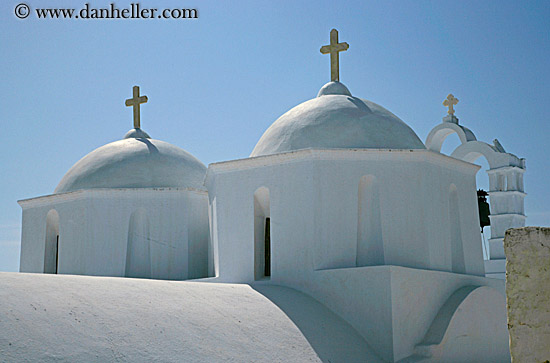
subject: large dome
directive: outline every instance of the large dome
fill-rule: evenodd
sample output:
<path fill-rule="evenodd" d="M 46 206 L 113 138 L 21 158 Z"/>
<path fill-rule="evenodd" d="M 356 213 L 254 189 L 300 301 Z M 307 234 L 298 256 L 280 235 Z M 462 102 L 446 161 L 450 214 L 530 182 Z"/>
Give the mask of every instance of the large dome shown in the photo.
<path fill-rule="evenodd" d="M 65 175 L 55 190 L 55 194 L 84 189 L 107 188 L 151 188 L 184 187 L 204 190 L 203 182 L 207 168 L 194 156 L 180 148 L 163 141 L 150 139 L 148 135 L 139 129 L 129 131 L 124 139 L 110 143 L 91 152 L 76 163 Z"/>
<path fill-rule="evenodd" d="M 322 87 L 317 97 L 301 104 L 291 109 L 274 122 L 263 135 L 252 152 L 250 157 L 280 153 L 307 148 L 336 149 L 372 148 L 379 149 L 425 149 L 424 144 L 410 127 L 389 111 L 375 103 L 352 96 L 348 89 L 341 82 L 331 82 Z"/>

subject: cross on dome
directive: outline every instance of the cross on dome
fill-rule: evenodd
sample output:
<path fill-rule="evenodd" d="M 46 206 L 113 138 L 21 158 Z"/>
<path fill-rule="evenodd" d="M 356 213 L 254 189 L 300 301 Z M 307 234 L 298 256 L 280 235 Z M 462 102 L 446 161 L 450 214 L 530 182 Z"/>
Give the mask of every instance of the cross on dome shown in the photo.
<path fill-rule="evenodd" d="M 451 94 L 450 93 L 444 101 L 443 100 L 443 105 L 447 107 L 448 107 L 448 114 L 452 116 L 454 116 L 454 110 L 453 106 L 457 104 L 460 101 L 456 98 Z"/>
<path fill-rule="evenodd" d="M 323 54 L 330 54 L 331 64 L 331 81 L 339 81 L 339 52 L 346 51 L 349 47 L 348 43 L 344 42 L 338 44 L 338 32 L 336 29 L 332 29 L 330 33 L 330 45 L 326 45 L 321 47 L 320 52 Z"/>
<path fill-rule="evenodd" d="M 134 86 L 133 89 L 133 98 L 128 99 L 125 101 L 125 105 L 128 106 L 132 106 L 133 108 L 133 112 L 134 128 L 139 130 L 140 126 L 140 104 L 145 103 L 149 100 L 148 99 L 147 96 L 139 96 L 139 86 Z"/>

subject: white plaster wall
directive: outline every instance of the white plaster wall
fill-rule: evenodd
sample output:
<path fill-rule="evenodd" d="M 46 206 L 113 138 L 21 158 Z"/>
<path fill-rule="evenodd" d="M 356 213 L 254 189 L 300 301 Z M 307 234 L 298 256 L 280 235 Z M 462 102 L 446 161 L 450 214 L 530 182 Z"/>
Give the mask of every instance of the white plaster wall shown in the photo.
<path fill-rule="evenodd" d="M 209 190 L 213 257 L 217 272 L 215 281 L 254 282 L 254 192 L 261 187 L 269 188 L 270 205 L 272 260 L 271 278 L 268 283 L 290 286 L 313 296 L 352 324 L 383 358 L 392 361 L 414 354 L 415 345 L 421 341 L 441 306 L 456 289 L 469 284 L 499 284 L 474 275 L 484 275 L 484 269 L 479 231 L 475 177 L 478 167 L 427 151 L 305 150 L 297 152 L 210 165 L 206 181 Z M 397 287 L 392 282 L 394 267 L 382 266 L 356 268 L 358 196 L 359 183 L 363 175 L 374 175 L 379 183 L 380 204 L 386 264 L 427 269 L 451 271 L 449 204 L 449 188 L 452 183 L 457 187 L 466 275 L 405 269 Z M 429 302 L 410 304 L 406 301 L 424 298 Z M 412 315 L 418 320 L 413 323 L 407 321 Z M 407 286 L 408 278 L 415 282 Z"/>
<path fill-rule="evenodd" d="M 312 260 L 313 210 L 312 166 L 295 163 L 282 166 L 270 168 L 242 170 L 238 173 L 226 172 L 212 176 L 207 183 L 209 193 L 213 232 L 213 256 L 216 261 L 217 276 L 223 281 L 254 282 L 254 192 L 261 187 L 269 189 L 270 203 L 271 235 L 271 248 L 272 252 L 271 271 L 272 276 L 280 271 L 288 271 L 313 270 Z M 304 167 L 311 172 L 304 171 Z M 309 257 L 304 259 L 304 254 Z"/>
<path fill-rule="evenodd" d="M 20 260 L 20 272 L 44 272 L 44 256 L 46 228 L 46 218 L 47 212 L 43 213 L 40 209 L 33 209 L 29 210 L 23 210 L 22 217 L 22 237 Z M 35 223 L 31 223 L 31 221 L 35 221 Z"/>
<path fill-rule="evenodd" d="M 53 209 L 56 210 L 59 216 L 59 266 L 60 272 L 64 269 L 70 269 L 72 264 L 78 264 L 80 260 L 79 256 L 74 255 L 72 245 L 69 241 L 76 240 L 85 233 L 85 224 L 81 222 L 86 218 L 87 214 L 82 193 L 76 193 L 65 198 L 58 198 L 54 201 L 53 199 L 46 200 L 39 198 L 34 199 L 27 203 L 22 204 L 23 209 L 22 218 L 22 237 L 20 263 L 20 272 L 33 272 L 40 273 L 44 272 L 44 263 L 46 232 L 46 217 L 49 211 Z"/>
<path fill-rule="evenodd" d="M 300 275 L 293 278 L 287 275 L 277 283 L 293 287 L 310 295 L 342 317 L 355 328 L 381 358 L 387 361 L 393 361 L 393 353 L 394 347 L 393 338 L 392 311 L 391 266 L 375 266 L 371 267 L 363 267 L 313 271 L 305 275 Z"/>
<path fill-rule="evenodd" d="M 522 215 L 518 214 L 502 214 L 500 215 L 490 215 L 491 225 L 491 238 L 503 238 L 506 230 L 510 228 L 519 228 L 525 226 L 525 221 L 526 217 Z"/>
<path fill-rule="evenodd" d="M 495 191 L 490 193 L 490 203 L 491 214 L 524 214 L 524 201 L 526 194 L 522 192 L 503 192 Z"/>
<path fill-rule="evenodd" d="M 391 267 L 391 291 L 393 311 L 392 319 L 394 346 L 394 359 L 399 360 L 412 355 L 416 347 L 423 339 L 439 311 L 454 292 L 465 286 L 488 286 L 498 291 L 501 299 L 495 302 L 491 300 L 493 304 L 497 303 L 504 306 L 505 300 L 503 281 L 475 276 L 434 271 L 428 271 Z M 455 361 L 508 361 L 508 343 L 505 337 L 506 324 L 505 314 L 495 316 L 490 314 L 480 315 L 476 309 L 472 309 L 474 319 L 455 322 L 460 326 L 465 327 L 476 323 L 489 324 L 495 327 L 494 335 L 504 337 L 485 347 L 469 345 L 462 347 L 463 355 L 469 358 L 465 360 L 460 359 Z M 494 341 L 489 336 L 482 336 L 480 341 Z M 505 360 L 494 359 L 496 357 L 505 357 Z M 465 341 L 472 337 L 464 335 Z M 494 360 L 485 360 L 489 356 Z M 468 307 L 460 306 L 463 310 Z M 490 305 L 484 308 L 491 309 Z M 470 313 L 469 310 L 462 313 Z M 442 344 L 444 349 L 445 340 Z"/>
<path fill-rule="evenodd" d="M 504 305 L 505 301 L 503 281 L 476 276 L 393 266 L 374 266 L 368 267 L 349 268 L 313 271 L 303 274 L 287 274 L 283 277 L 273 276 L 269 283 L 292 287 L 313 297 L 343 318 L 359 332 L 378 355 L 386 361 L 396 362 L 414 356 L 418 345 L 422 343 L 440 310 L 455 291 L 465 286 L 488 286 L 498 291 L 501 298 L 498 302 Z M 482 357 L 508 357 L 508 339 L 499 339 L 494 343 L 483 348 L 479 343 L 476 347 L 463 347 L 461 355 L 469 357 L 469 361 L 477 361 Z M 456 322 L 459 328 L 478 323 L 495 325 L 499 330 L 493 333 L 502 336 L 506 329 L 506 317 L 504 313 L 495 317 L 495 314 L 479 315 L 477 308 L 462 312 L 475 316 L 476 321 L 469 320 Z M 446 346 L 447 342 L 443 342 L 438 350 L 456 349 L 456 345 Z M 484 335 L 480 341 L 494 341 L 489 337 Z M 507 359 L 492 361 L 507 361 Z"/>
<path fill-rule="evenodd" d="M 54 208 L 59 212 L 60 222 L 59 273 L 110 276 L 124 276 L 126 260 L 130 215 L 139 208 L 145 208 L 150 225 L 151 277 L 161 279 L 182 279 L 206 277 L 208 273 L 208 205 L 206 192 L 183 189 L 97 189 L 70 193 L 54 195 L 20 202 L 23 208 L 23 234 L 22 238 L 21 271 L 34 272 L 42 272 L 44 264 L 39 262 L 44 250 L 45 216 L 50 209 Z"/>
<path fill-rule="evenodd" d="M 358 215 L 358 188 L 362 175 L 375 175 L 379 186 L 382 231 L 384 243 L 385 264 L 451 271 L 449 204 L 449 188 L 452 183 L 457 186 L 459 198 L 460 227 L 462 234 L 466 274 L 484 275 L 481 240 L 478 229 L 478 218 L 475 176 L 478 167 L 428 151 L 318 150 L 306 150 L 290 153 L 210 165 L 207 179 L 212 220 L 216 227 L 212 232 L 214 257 L 217 262 L 217 276 L 228 281 L 250 282 L 254 280 L 254 242 L 253 194 L 260 187 L 268 187 L 270 194 L 272 260 L 272 275 L 302 273 L 306 271 L 356 266 Z"/>
<path fill-rule="evenodd" d="M 451 162 L 447 165 L 435 165 L 410 152 L 402 153 L 392 151 L 377 156 L 371 155 L 365 160 L 316 160 L 313 178 L 316 186 L 315 204 L 316 224 L 316 269 L 350 267 L 355 266 L 357 231 L 357 188 L 362 175 L 374 175 L 378 184 L 378 193 L 381 199 L 380 204 L 385 264 L 433 269 L 450 270 L 450 223 L 448 216 L 450 184 L 455 183 L 458 187 L 461 228 L 468 273 L 483 274 L 483 267 L 478 257 L 481 253 L 481 243 L 477 227 L 477 200 L 475 196 L 475 168 L 462 170 Z"/>

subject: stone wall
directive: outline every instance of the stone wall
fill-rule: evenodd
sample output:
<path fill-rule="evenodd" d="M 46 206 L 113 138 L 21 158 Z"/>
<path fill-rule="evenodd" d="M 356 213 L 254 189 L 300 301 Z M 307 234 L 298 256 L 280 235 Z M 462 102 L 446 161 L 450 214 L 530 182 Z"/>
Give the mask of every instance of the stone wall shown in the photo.
<path fill-rule="evenodd" d="M 550 358 L 550 228 L 536 227 L 525 227 L 507 230 L 504 242 L 504 248 L 507 261 L 506 266 L 506 286 L 508 321 L 508 327 L 510 338 L 510 348 L 513 362 L 548 362 Z"/>

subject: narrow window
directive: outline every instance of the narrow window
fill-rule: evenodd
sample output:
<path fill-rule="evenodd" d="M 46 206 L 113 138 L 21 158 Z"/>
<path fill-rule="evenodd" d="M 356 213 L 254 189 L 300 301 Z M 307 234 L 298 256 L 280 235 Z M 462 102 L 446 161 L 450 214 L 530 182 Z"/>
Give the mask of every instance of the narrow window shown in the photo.
<path fill-rule="evenodd" d="M 270 200 L 269 189 L 262 187 L 255 191 L 253 200 L 254 206 L 254 278 L 258 280 L 271 277 L 271 245 Z"/>
<path fill-rule="evenodd" d="M 59 259 L 59 235 L 57 235 L 56 238 L 56 256 L 55 271 L 56 275 L 58 273 Z"/>
<path fill-rule="evenodd" d="M 44 262 L 44 273 L 54 274 L 58 273 L 59 255 L 58 256 L 59 240 L 59 216 L 56 210 L 51 209 L 47 214 L 46 219 L 46 234 L 45 239 Z"/>
<path fill-rule="evenodd" d="M 269 217 L 265 219 L 265 248 L 264 246 L 265 254 L 265 265 L 264 274 L 267 278 L 271 276 L 271 251 L 270 230 L 270 219 Z"/>

